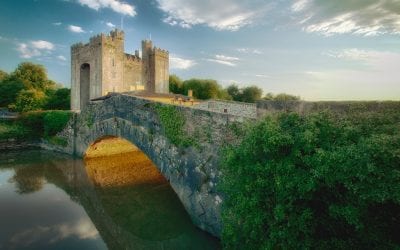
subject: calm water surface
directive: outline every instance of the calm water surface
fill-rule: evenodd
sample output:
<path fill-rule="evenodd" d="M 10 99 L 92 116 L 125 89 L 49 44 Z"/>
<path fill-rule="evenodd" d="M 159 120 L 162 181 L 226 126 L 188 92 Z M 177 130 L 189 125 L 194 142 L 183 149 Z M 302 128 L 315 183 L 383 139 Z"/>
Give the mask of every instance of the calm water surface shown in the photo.
<path fill-rule="evenodd" d="M 218 240 L 195 227 L 175 194 L 167 182 L 158 180 L 154 181 L 137 181 L 138 175 L 132 174 L 129 164 L 118 164 L 115 158 L 86 162 L 63 155 L 39 150 L 27 150 L 20 152 L 0 152 L 0 249 L 220 249 Z"/>

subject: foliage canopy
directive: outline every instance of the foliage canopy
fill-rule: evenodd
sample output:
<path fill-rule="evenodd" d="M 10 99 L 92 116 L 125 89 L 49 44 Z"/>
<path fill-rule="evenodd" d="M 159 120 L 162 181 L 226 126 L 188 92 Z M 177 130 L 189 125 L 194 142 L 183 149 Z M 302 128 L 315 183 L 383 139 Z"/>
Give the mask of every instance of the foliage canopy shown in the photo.
<path fill-rule="evenodd" d="M 267 117 L 253 126 L 238 146 L 231 146 L 226 149 L 223 170 L 222 190 L 226 196 L 223 213 L 224 226 L 222 239 L 225 249 L 346 249 L 350 248 L 363 249 L 392 249 L 400 246 L 400 111 L 395 111 L 354 113 L 340 117 L 326 111 L 302 116 L 292 113 L 287 113 Z"/>

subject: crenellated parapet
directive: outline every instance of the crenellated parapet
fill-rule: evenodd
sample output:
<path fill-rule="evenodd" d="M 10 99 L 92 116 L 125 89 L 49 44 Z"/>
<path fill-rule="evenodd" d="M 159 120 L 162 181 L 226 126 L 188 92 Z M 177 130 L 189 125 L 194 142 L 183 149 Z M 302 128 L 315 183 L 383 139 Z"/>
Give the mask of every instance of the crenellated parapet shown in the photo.
<path fill-rule="evenodd" d="M 142 60 L 141 58 L 136 55 L 132 55 L 132 54 L 125 53 L 125 60 L 129 62 L 129 61 L 136 62 L 141 62 Z"/>

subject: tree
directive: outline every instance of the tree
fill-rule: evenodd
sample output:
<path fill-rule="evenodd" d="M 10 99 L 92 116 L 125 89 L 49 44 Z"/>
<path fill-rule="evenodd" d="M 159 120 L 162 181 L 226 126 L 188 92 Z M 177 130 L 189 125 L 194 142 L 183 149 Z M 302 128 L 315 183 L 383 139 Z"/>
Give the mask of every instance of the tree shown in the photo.
<path fill-rule="evenodd" d="M 239 88 L 236 84 L 232 84 L 230 85 L 226 88 L 226 92 L 231 96 L 232 100 L 237 101 L 241 101 L 242 98 L 240 89 Z"/>
<path fill-rule="evenodd" d="M 2 70 L 0 70 L 0 82 L 1 82 L 6 78 L 8 77 L 8 73 Z"/>
<path fill-rule="evenodd" d="M 274 98 L 274 100 L 279 101 L 296 101 L 300 100 L 300 97 L 298 96 L 296 96 L 284 93 L 279 93 L 281 94 L 277 94 Z"/>
<path fill-rule="evenodd" d="M 49 88 L 54 88 L 55 83 L 47 78 L 47 74 L 46 70 L 43 66 L 38 64 L 34 64 L 30 62 L 24 62 L 19 64 L 15 71 L 10 74 L 11 80 L 15 81 L 19 81 L 23 83 L 26 89 L 36 89 L 42 91 L 44 91 Z"/>
<path fill-rule="evenodd" d="M 45 105 L 44 108 L 50 110 L 69 110 L 70 108 L 70 89 L 66 88 L 59 88 L 61 89 L 47 91 L 47 93 L 46 93 L 48 97 Z"/>
<path fill-rule="evenodd" d="M 263 98 L 263 100 L 274 100 L 275 97 L 273 93 L 270 92 L 266 94 Z"/>
<path fill-rule="evenodd" d="M 45 103 L 46 99 L 44 92 L 38 90 L 32 89 L 28 90 L 24 90 L 20 91 L 16 99 L 16 101 L 14 105 L 10 105 L 10 108 L 15 110 L 16 111 L 21 112 L 25 112 L 29 111 L 42 109 Z"/>
<path fill-rule="evenodd" d="M 215 80 L 207 79 L 192 79 L 184 81 L 183 85 L 184 89 L 184 94 L 187 94 L 189 89 L 193 90 L 193 96 L 198 99 L 204 99 L 202 100 L 210 99 L 214 99 L 218 98 L 219 92 L 221 91 L 221 87 Z"/>
<path fill-rule="evenodd" d="M 174 74 L 169 76 L 169 91 L 172 93 L 179 94 L 183 94 L 183 82 L 178 76 Z"/>
<path fill-rule="evenodd" d="M 261 99 L 262 93 L 263 92 L 262 89 L 256 86 L 250 86 L 242 89 L 242 102 L 254 103 L 258 100 Z"/>
<path fill-rule="evenodd" d="M 0 107 L 7 107 L 11 104 L 15 103 L 17 97 L 20 91 L 24 89 L 24 86 L 22 82 L 18 81 L 14 81 L 10 79 L 7 77 L 4 81 L 0 82 Z"/>

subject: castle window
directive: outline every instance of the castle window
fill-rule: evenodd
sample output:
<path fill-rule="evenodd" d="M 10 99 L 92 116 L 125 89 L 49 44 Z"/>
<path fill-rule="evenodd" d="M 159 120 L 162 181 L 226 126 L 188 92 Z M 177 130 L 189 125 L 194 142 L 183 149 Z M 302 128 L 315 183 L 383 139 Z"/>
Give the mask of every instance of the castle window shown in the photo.
<path fill-rule="evenodd" d="M 115 64 L 115 61 L 113 57 L 112 61 L 112 65 L 114 68 Z"/>

